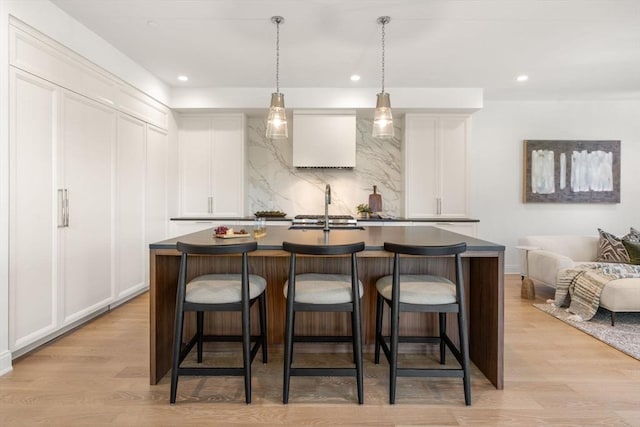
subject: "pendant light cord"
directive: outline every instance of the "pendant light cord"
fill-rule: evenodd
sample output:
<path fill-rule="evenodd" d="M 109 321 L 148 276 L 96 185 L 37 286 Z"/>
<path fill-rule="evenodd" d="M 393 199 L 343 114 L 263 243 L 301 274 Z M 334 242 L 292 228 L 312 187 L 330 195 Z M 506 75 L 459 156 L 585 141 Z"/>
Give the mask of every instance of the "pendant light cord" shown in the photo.
<path fill-rule="evenodd" d="M 279 55 L 280 57 L 279 50 L 279 33 L 280 19 L 277 19 L 276 22 L 277 33 L 276 42 L 276 93 L 280 93 L 279 88 Z"/>
<path fill-rule="evenodd" d="M 382 75 L 382 91 L 380 92 L 384 93 L 384 86 L 385 64 L 385 24 L 386 24 L 385 20 L 382 20 L 382 38 L 381 36 L 382 44 L 382 63 L 381 67 Z"/>

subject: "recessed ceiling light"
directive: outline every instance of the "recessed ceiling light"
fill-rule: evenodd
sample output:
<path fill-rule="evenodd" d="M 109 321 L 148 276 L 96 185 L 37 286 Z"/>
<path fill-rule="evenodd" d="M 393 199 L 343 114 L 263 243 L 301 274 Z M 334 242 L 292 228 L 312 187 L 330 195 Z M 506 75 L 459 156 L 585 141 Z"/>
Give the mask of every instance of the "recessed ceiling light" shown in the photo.
<path fill-rule="evenodd" d="M 156 21 L 152 20 L 148 20 L 147 23 L 148 26 L 154 28 L 158 27 L 158 23 Z"/>
<path fill-rule="evenodd" d="M 359 81 L 361 77 L 359 76 L 361 75 L 354 74 L 350 76 L 350 80 L 353 81 Z"/>
<path fill-rule="evenodd" d="M 520 75 L 515 79 L 519 82 L 523 82 L 528 80 L 528 76 L 526 75 Z"/>
<path fill-rule="evenodd" d="M 189 78 L 185 75 L 180 75 L 176 78 L 180 81 L 185 82 L 189 80 Z"/>

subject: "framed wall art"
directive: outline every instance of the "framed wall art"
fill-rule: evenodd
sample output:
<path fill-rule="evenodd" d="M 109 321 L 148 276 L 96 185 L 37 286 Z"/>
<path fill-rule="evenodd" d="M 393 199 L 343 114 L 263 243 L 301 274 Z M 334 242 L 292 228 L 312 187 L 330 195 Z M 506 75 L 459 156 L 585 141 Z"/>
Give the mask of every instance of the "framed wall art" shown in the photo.
<path fill-rule="evenodd" d="M 620 167 L 621 145 L 620 140 L 602 141 L 524 140 L 524 161 L 523 198 L 525 203 L 620 203 Z"/>

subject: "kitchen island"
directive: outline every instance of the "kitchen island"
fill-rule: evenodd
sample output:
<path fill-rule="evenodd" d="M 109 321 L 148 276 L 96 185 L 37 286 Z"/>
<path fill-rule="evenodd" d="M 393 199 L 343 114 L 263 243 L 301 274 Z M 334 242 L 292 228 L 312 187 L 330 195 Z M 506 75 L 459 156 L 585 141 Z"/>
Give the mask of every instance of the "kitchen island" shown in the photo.
<path fill-rule="evenodd" d="M 291 230 L 286 226 L 268 226 L 265 236 L 257 238 L 258 250 L 249 254 L 250 273 L 263 276 L 267 281 L 268 338 L 269 344 L 283 344 L 285 302 L 282 287 L 288 275 L 289 254 L 281 249 L 283 241 L 307 244 L 340 244 L 365 241 L 365 251 L 358 254 L 359 276 L 365 287 L 362 304 L 362 323 L 364 344 L 374 344 L 376 279 L 392 272 L 392 255 L 383 250 L 384 242 L 423 245 L 443 245 L 466 242 L 468 251 L 463 254 L 463 270 L 468 297 L 469 347 L 471 360 L 499 390 L 503 388 L 503 318 L 504 312 L 503 289 L 504 246 L 429 226 L 366 227 L 352 230 L 333 230 L 327 233 L 320 230 Z M 179 253 L 176 249 L 176 242 L 180 241 L 195 244 L 229 244 L 253 239 L 252 237 L 233 239 L 215 238 L 213 228 L 150 244 L 150 383 L 155 384 L 170 370 L 176 287 L 179 269 Z M 304 335 L 325 334 L 349 334 L 349 320 L 339 313 L 304 313 L 296 321 L 296 329 Z M 410 258 L 403 263 L 403 273 L 430 273 L 454 278 L 453 258 Z M 436 318 L 424 313 L 408 313 L 401 318 L 401 334 L 435 334 L 437 328 Z M 300 257 L 297 263 L 298 273 L 326 267 L 332 271 L 348 273 L 349 259 L 344 257 Z M 223 258 L 194 259 L 189 265 L 189 278 L 202 274 L 219 271 L 239 272 L 239 264 Z M 206 333 L 224 334 L 239 330 L 240 317 L 233 313 L 217 313 L 206 320 Z M 185 328 L 194 328 L 194 321 L 189 318 L 185 320 Z M 447 322 L 456 322 L 455 316 L 450 316 Z M 252 314 L 254 329 L 256 316 Z"/>

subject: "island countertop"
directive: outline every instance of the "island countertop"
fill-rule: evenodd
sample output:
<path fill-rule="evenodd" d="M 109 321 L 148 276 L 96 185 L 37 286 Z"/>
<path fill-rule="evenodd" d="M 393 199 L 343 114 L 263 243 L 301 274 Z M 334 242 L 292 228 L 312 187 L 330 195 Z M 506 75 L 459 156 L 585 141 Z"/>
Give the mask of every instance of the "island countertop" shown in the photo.
<path fill-rule="evenodd" d="M 371 346 L 375 340 L 374 329 L 376 293 L 376 280 L 392 272 L 392 255 L 384 250 L 384 241 L 420 245 L 443 245 L 467 242 L 467 251 L 462 254 L 464 279 L 468 297 L 469 347 L 471 360 L 498 389 L 503 389 L 504 319 L 504 246 L 430 226 L 389 226 L 365 227 L 361 230 L 303 230 L 280 226 L 266 225 L 266 236 L 224 239 L 215 237 L 213 228 L 150 244 L 150 383 L 155 384 L 170 370 L 173 323 L 180 253 L 175 247 L 178 241 L 196 244 L 224 245 L 256 240 L 259 249 L 249 254 L 249 266 L 251 273 L 264 277 L 267 282 L 267 334 L 269 343 L 276 346 L 283 344 L 285 303 L 282 287 L 287 277 L 289 260 L 288 253 L 282 249 L 282 241 L 307 244 L 329 245 L 365 241 L 365 251 L 358 253 L 358 275 L 364 286 L 362 305 L 363 339 L 365 344 Z M 310 335 L 347 335 L 350 323 L 339 316 L 343 313 L 306 313 L 295 324 Z M 418 258 L 409 256 L 402 264 L 413 274 L 437 274 L 452 278 L 454 274 L 453 257 Z M 318 259 L 314 257 L 300 257 L 297 263 L 297 272 L 311 272 L 317 268 L 346 273 L 349 266 L 349 258 Z M 412 335 L 428 334 L 438 328 L 426 313 L 406 313 L 401 326 L 401 334 Z M 189 275 L 227 272 L 236 268 L 230 259 L 206 259 L 200 257 L 190 265 Z M 205 332 L 222 335 L 239 329 L 239 320 L 227 313 L 214 313 L 206 319 Z M 453 327 L 457 321 L 454 315 L 446 321 Z M 193 320 L 187 320 L 185 328 L 193 328 Z M 251 235 L 253 227 L 244 227 Z"/>
<path fill-rule="evenodd" d="M 213 229 L 209 229 L 150 244 L 150 249 L 175 249 L 177 241 L 195 244 L 227 244 L 257 240 L 258 244 L 258 250 L 277 250 L 282 249 L 282 241 L 304 244 L 333 245 L 365 241 L 365 251 L 384 251 L 384 242 L 417 245 L 447 245 L 463 242 L 467 242 L 467 250 L 471 252 L 496 251 L 504 252 L 505 246 L 440 229 L 436 227 L 424 226 L 364 227 L 352 230 L 334 229 L 328 232 L 315 229 L 304 230 L 300 229 L 291 229 L 287 226 L 268 226 L 266 235 L 255 239 L 253 237 L 225 239 L 215 237 Z M 252 232 L 252 227 L 244 227 L 247 231 Z"/>

